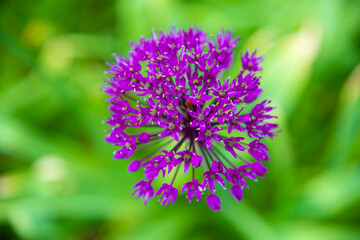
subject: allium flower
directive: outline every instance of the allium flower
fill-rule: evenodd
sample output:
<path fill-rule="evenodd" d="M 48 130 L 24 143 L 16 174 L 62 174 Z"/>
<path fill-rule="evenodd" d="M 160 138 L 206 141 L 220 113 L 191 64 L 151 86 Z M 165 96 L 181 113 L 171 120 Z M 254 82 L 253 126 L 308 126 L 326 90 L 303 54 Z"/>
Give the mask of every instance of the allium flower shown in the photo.
<path fill-rule="evenodd" d="M 220 198 L 214 194 L 219 187 L 228 188 L 237 201 L 241 201 L 243 197 L 243 190 L 247 185 L 247 179 L 257 181 L 256 177 L 264 177 L 268 170 L 261 162 L 269 160 L 268 147 L 262 142 L 265 137 L 273 138 L 276 134 L 277 124 L 268 121 L 277 117 L 270 114 L 273 109 L 266 100 L 254 105 L 249 109 L 248 104 L 256 101 L 262 91 L 260 87 L 260 77 L 256 75 L 261 69 L 262 57 L 248 51 L 241 56 L 242 68 L 236 77 L 222 78 L 224 71 L 232 65 L 235 46 L 240 37 L 233 38 L 232 33 L 223 31 L 214 38 L 208 40 L 205 32 L 199 29 L 191 28 L 185 30 L 172 29 L 168 34 L 161 32 L 157 35 L 155 31 L 150 39 L 144 37 L 140 38 L 139 43 L 130 43 L 131 49 L 128 56 L 114 56 L 115 62 L 109 64 L 107 85 L 102 88 L 110 96 L 109 100 L 111 115 L 105 122 L 112 127 L 105 140 L 118 148 L 114 153 L 114 159 L 135 158 L 128 166 L 128 171 L 133 172 L 144 168 L 144 179 L 135 184 L 133 195 L 144 200 L 144 204 L 158 195 L 161 205 L 175 202 L 179 191 L 174 185 L 177 174 L 191 174 L 192 180 L 183 184 L 181 193 L 185 192 L 190 203 L 195 197 L 198 202 L 203 194 L 207 195 L 206 202 L 214 212 L 222 209 Z M 153 185 L 160 176 L 172 175 L 171 183 L 165 183 L 155 192 Z M 242 157 L 246 151 L 251 159 Z M 203 176 L 201 180 L 197 176 Z"/>

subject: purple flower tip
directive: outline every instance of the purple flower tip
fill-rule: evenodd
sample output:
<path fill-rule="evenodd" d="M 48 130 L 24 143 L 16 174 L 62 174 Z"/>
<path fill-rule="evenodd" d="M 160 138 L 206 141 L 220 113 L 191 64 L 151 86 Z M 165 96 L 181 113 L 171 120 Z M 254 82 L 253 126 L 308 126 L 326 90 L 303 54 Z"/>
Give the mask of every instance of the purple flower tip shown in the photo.
<path fill-rule="evenodd" d="M 221 208 L 221 203 L 220 199 L 217 195 L 211 194 L 206 198 L 206 202 L 213 211 L 216 212 L 217 210 L 221 211 L 222 207 Z"/>
<path fill-rule="evenodd" d="M 194 179 L 190 182 L 188 182 L 183 185 L 182 191 L 181 193 L 183 193 L 185 191 L 187 191 L 187 197 L 190 203 L 191 203 L 192 200 L 195 194 L 196 198 L 196 199 L 198 202 L 201 198 L 202 192 L 201 190 L 202 188 L 197 179 Z"/>
<path fill-rule="evenodd" d="M 141 166 L 141 161 L 137 160 L 135 160 L 131 162 L 128 167 L 128 172 L 134 172 L 139 170 Z"/>
<path fill-rule="evenodd" d="M 154 194 L 154 190 L 152 186 L 151 185 L 151 181 L 146 181 L 142 180 L 140 181 L 132 187 L 134 190 L 132 195 L 133 197 L 136 193 L 136 198 L 141 198 L 143 201 L 144 199 L 144 205 L 152 198 Z"/>
<path fill-rule="evenodd" d="M 138 138 L 139 142 L 144 143 L 146 143 L 150 141 L 151 139 L 151 137 L 148 133 L 142 132 L 139 136 Z"/>
<path fill-rule="evenodd" d="M 161 195 L 159 201 L 161 201 L 161 207 L 164 203 L 168 206 L 171 200 L 172 204 L 174 204 L 178 194 L 178 190 L 174 187 L 166 183 L 164 183 L 159 189 L 156 193 L 155 196 L 157 196 Z"/>
<path fill-rule="evenodd" d="M 215 173 L 219 173 L 223 171 L 223 167 L 222 163 L 215 161 L 214 161 L 211 166 L 211 171 Z"/>
<path fill-rule="evenodd" d="M 144 200 L 144 205 L 153 197 L 155 191 L 151 184 L 153 180 L 169 175 L 173 176 L 170 184 L 165 183 L 155 192 L 161 205 L 174 203 L 179 192 L 173 185 L 177 174 L 191 174 L 191 180 L 183 185 L 182 190 L 190 202 L 195 198 L 198 202 L 208 189 L 209 195 L 205 201 L 214 211 L 221 210 L 220 198 L 213 194 L 219 186 L 225 189 L 225 182 L 232 186 L 230 192 L 239 202 L 242 198 L 248 179 L 257 181 L 257 177 L 264 177 L 268 170 L 262 163 L 269 160 L 268 147 L 262 142 L 266 137 L 273 138 L 277 132 L 277 124 L 272 122 L 277 117 L 270 113 L 274 108 L 268 100 L 258 101 L 261 93 L 259 74 L 263 57 L 248 51 L 241 56 L 241 69 L 235 77 L 222 76 L 233 62 L 234 52 L 239 37 L 233 37 L 231 31 L 223 31 L 209 39 L 204 31 L 198 28 L 191 27 L 185 30 L 172 28 L 169 33 L 160 32 L 148 38 L 142 37 L 138 43 L 130 43 L 131 49 L 127 55 L 114 56 L 114 62 L 108 64 L 109 68 L 106 72 L 108 79 L 102 90 L 110 96 L 108 100 L 111 114 L 104 122 L 110 126 L 105 140 L 116 147 L 113 158 L 123 159 L 141 156 L 141 160 L 132 161 L 127 168 L 130 173 L 144 168 L 144 180 L 139 181 L 133 188 L 133 195 Z"/>
<path fill-rule="evenodd" d="M 243 198 L 243 191 L 241 187 L 242 186 L 237 185 L 233 185 L 231 188 L 231 193 L 237 201 L 241 201 Z"/>

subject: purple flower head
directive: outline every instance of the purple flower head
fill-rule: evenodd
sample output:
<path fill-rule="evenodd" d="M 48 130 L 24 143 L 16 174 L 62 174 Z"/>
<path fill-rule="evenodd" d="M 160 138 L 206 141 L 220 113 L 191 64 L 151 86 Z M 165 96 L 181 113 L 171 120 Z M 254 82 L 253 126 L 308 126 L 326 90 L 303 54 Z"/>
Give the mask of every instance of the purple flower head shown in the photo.
<path fill-rule="evenodd" d="M 191 128 L 192 127 L 196 127 L 199 126 L 200 130 L 201 131 L 205 131 L 206 127 L 206 122 L 210 121 L 208 120 L 210 119 L 206 116 L 210 113 L 211 109 L 208 107 L 203 110 L 201 109 L 200 105 L 197 105 L 196 110 L 196 112 L 189 110 L 188 112 L 193 119 L 194 117 L 194 121 L 190 123 Z"/>
<path fill-rule="evenodd" d="M 231 153 L 236 159 L 237 155 L 234 149 L 234 148 L 240 151 L 244 151 L 246 150 L 244 146 L 242 146 L 240 142 L 244 140 L 245 140 L 245 138 L 239 137 L 231 137 L 229 138 L 224 140 L 225 149 Z"/>
<path fill-rule="evenodd" d="M 215 133 L 222 130 L 222 128 L 217 126 L 212 128 L 210 124 L 207 124 L 206 128 L 202 131 L 200 130 L 198 138 L 194 139 L 197 141 L 205 141 L 206 148 L 209 150 L 211 149 L 212 143 L 212 139 L 217 140 L 215 141 L 221 142 L 221 138 Z"/>
<path fill-rule="evenodd" d="M 207 197 L 206 201 L 210 208 L 215 212 L 218 210 L 221 211 L 222 207 L 221 208 L 221 203 L 220 199 L 217 195 L 211 194 Z"/>
<path fill-rule="evenodd" d="M 215 173 L 222 173 L 223 171 L 223 164 L 221 162 L 213 161 L 212 165 L 211 166 L 211 171 Z"/>
<path fill-rule="evenodd" d="M 136 199 L 141 198 L 143 201 L 144 199 L 144 205 L 152 198 L 154 194 L 154 190 L 152 186 L 151 185 L 151 181 L 147 181 L 141 180 L 132 187 L 134 190 L 132 194 L 133 197 L 136 193 Z"/>
<path fill-rule="evenodd" d="M 136 144 L 136 138 L 135 136 L 131 136 L 131 137 L 125 135 L 125 136 L 122 142 L 120 143 L 119 141 L 119 145 L 123 147 L 114 152 L 114 158 L 116 159 L 120 159 L 127 158 L 131 157 L 136 149 L 137 145 Z"/>
<path fill-rule="evenodd" d="M 187 191 L 187 197 L 190 203 L 191 203 L 192 200 L 195 194 L 196 198 L 197 202 L 198 201 L 201 199 L 202 191 L 202 187 L 199 183 L 197 179 L 194 179 L 190 182 L 188 182 L 183 185 L 182 191 L 181 193 L 183 193 L 185 191 Z"/>
<path fill-rule="evenodd" d="M 269 171 L 260 161 L 269 161 L 268 148 L 262 141 L 268 137 L 273 138 L 277 132 L 277 124 L 271 121 L 277 117 L 271 114 L 273 108 L 268 100 L 258 100 L 261 93 L 259 72 L 263 57 L 247 51 L 241 58 L 242 68 L 235 78 L 222 76 L 233 62 L 235 47 L 240 37 L 233 37 L 231 31 L 223 31 L 209 39 L 204 31 L 198 28 L 191 27 L 186 30 L 172 28 L 169 33 L 154 31 L 150 38 L 141 37 L 137 43 L 130 43 L 131 49 L 127 55 L 114 56 L 114 63 L 107 63 L 110 69 L 106 71 L 108 78 L 103 90 L 108 96 L 110 115 L 103 121 L 111 127 L 107 131 L 106 141 L 117 148 L 114 152 L 114 159 L 123 159 L 141 156 L 141 160 L 132 160 L 127 171 L 132 172 L 144 169 L 144 178 L 133 187 L 133 195 L 144 200 L 144 204 L 154 196 L 154 190 L 151 184 L 154 179 L 158 179 L 159 173 L 164 179 L 167 174 L 172 176 L 171 183 L 164 183 L 156 193 L 160 198 L 161 205 L 175 202 L 179 191 L 172 185 L 179 174 L 191 174 L 191 181 L 184 184 L 182 188 L 190 202 L 195 197 L 198 202 L 203 194 L 207 194 L 206 202 L 213 211 L 221 210 L 221 203 L 219 197 L 213 194 L 217 183 L 225 189 L 225 181 L 231 185 L 230 192 L 237 200 L 241 201 L 247 178 L 256 181 L 256 177 L 263 177 Z M 197 178 L 202 175 L 202 179 Z"/>
<path fill-rule="evenodd" d="M 257 161 L 253 163 L 252 162 L 251 169 L 254 174 L 255 175 L 263 178 L 265 177 L 265 173 L 269 172 L 268 171 L 268 169 L 259 161 Z"/>
<path fill-rule="evenodd" d="M 234 184 L 240 184 L 241 186 L 245 186 L 247 185 L 245 179 L 245 177 L 248 177 L 241 171 L 238 170 L 240 169 L 236 169 L 228 168 L 225 174 L 225 178 L 229 183 Z"/>
<path fill-rule="evenodd" d="M 150 141 L 151 139 L 151 135 L 145 132 L 144 132 L 140 134 L 138 138 L 139 142 L 144 143 L 146 143 Z"/>
<path fill-rule="evenodd" d="M 223 178 L 221 177 L 219 173 L 213 172 L 211 171 L 207 171 L 203 174 L 204 178 L 203 183 L 202 185 L 205 190 L 208 186 L 210 192 L 215 192 L 215 183 L 217 183 L 220 185 L 225 189 L 225 182 Z"/>
<path fill-rule="evenodd" d="M 237 185 L 233 185 L 231 188 L 231 193 L 237 201 L 241 201 L 243 198 L 243 191 L 241 186 Z"/>
<path fill-rule="evenodd" d="M 241 58 L 242 64 L 244 69 L 249 71 L 251 72 L 255 72 L 262 71 L 262 68 L 259 67 L 260 64 L 263 60 L 262 56 L 258 57 L 255 57 L 256 51 L 256 49 L 250 56 L 249 49 Z"/>
<path fill-rule="evenodd" d="M 178 118 L 173 118 L 167 117 L 167 121 L 161 121 L 159 124 L 160 127 L 165 128 L 165 129 L 162 133 L 158 135 L 160 138 L 164 137 L 170 134 L 173 139 L 177 141 L 179 141 L 179 131 L 183 130 L 180 124 L 180 123 L 182 119 L 182 116 Z"/>
<path fill-rule="evenodd" d="M 135 160 L 131 162 L 128 167 L 128 172 L 133 172 L 138 171 L 141 167 L 141 161 L 137 160 Z"/>
<path fill-rule="evenodd" d="M 161 194 L 159 201 L 161 201 L 161 207 L 164 203 L 168 206 L 171 200 L 172 204 L 174 204 L 178 194 L 178 189 L 166 183 L 164 183 L 159 189 L 156 193 L 155 196 L 159 196 Z"/>
<path fill-rule="evenodd" d="M 187 174 L 188 170 L 189 170 L 190 164 L 195 168 L 197 168 L 201 165 L 202 161 L 202 157 L 198 155 L 197 155 L 195 151 L 190 151 L 187 149 L 184 150 L 179 152 L 176 154 L 181 156 L 176 160 L 176 165 L 178 165 L 184 162 L 184 174 Z"/>
<path fill-rule="evenodd" d="M 248 152 L 257 160 L 262 160 L 267 161 L 269 158 L 269 156 L 267 152 L 265 151 L 269 150 L 267 146 L 264 144 L 259 142 L 259 140 L 253 140 L 250 144 L 249 142 L 249 147 Z"/>

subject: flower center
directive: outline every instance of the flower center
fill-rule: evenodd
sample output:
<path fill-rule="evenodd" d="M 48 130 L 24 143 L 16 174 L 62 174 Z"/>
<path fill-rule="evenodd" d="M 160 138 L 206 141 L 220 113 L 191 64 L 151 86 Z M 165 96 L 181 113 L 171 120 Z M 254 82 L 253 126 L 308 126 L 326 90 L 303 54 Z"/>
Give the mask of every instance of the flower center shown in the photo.
<path fill-rule="evenodd" d="M 132 82 L 134 83 L 138 83 L 139 82 L 136 78 L 132 78 Z"/>
<path fill-rule="evenodd" d="M 170 122 L 168 127 L 169 129 L 170 130 L 171 130 L 175 129 L 176 125 L 172 122 Z"/>
<path fill-rule="evenodd" d="M 183 157 L 185 161 L 189 161 L 191 157 L 191 155 L 189 154 L 185 154 L 184 157 Z"/>
<path fill-rule="evenodd" d="M 174 108 L 174 107 L 173 103 L 170 103 L 167 107 L 168 110 L 173 110 Z"/>
<path fill-rule="evenodd" d="M 142 118 L 142 114 L 140 112 L 137 116 L 137 121 L 140 121 Z"/>
<path fill-rule="evenodd" d="M 206 130 L 205 133 L 206 138 L 207 137 L 211 137 L 212 135 L 212 131 L 210 130 Z"/>
<path fill-rule="evenodd" d="M 205 117 L 201 112 L 198 116 L 198 120 L 200 121 L 204 120 Z"/>
<path fill-rule="evenodd" d="M 149 89 L 150 87 L 150 83 L 148 81 L 144 86 L 145 89 Z"/>
<path fill-rule="evenodd" d="M 161 88 L 160 88 L 156 90 L 156 93 L 159 95 L 163 93 L 163 89 Z"/>
<path fill-rule="evenodd" d="M 153 116 L 155 116 L 157 113 L 157 109 L 153 108 L 150 110 L 150 115 Z"/>
<path fill-rule="evenodd" d="M 168 163 L 171 163 L 171 161 L 170 157 L 166 156 L 168 157 L 165 157 L 165 161 Z"/>

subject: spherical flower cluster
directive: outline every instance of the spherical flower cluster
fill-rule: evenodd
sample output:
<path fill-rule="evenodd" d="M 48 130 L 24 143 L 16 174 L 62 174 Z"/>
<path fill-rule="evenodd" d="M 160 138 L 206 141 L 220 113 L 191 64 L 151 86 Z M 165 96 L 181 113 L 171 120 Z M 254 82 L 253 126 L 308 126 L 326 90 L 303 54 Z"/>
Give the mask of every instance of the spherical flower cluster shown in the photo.
<path fill-rule="evenodd" d="M 185 193 L 190 203 L 195 198 L 198 202 L 205 193 L 206 202 L 213 211 L 221 210 L 221 200 L 215 193 L 216 185 L 223 187 L 230 186 L 230 192 L 238 202 L 243 199 L 243 190 L 247 185 L 246 179 L 256 180 L 256 177 L 263 177 L 268 170 L 261 162 L 269 160 L 268 147 L 260 141 L 267 137 L 275 137 L 277 125 L 268 121 L 275 116 L 269 114 L 273 107 L 269 106 L 270 101 L 265 100 L 248 109 L 246 107 L 256 100 L 262 91 L 259 87 L 260 77 L 256 75 L 261 69 L 262 56 L 255 56 L 256 52 L 251 53 L 247 52 L 241 57 L 242 67 L 235 78 L 223 78 L 224 71 L 229 68 L 233 60 L 234 48 L 240 38 L 232 38 L 232 33 L 223 31 L 213 39 L 208 40 L 205 32 L 199 29 L 191 28 L 185 30 L 171 29 L 169 33 L 154 33 L 150 39 L 142 37 L 137 44 L 131 43 L 131 49 L 128 57 L 114 55 L 115 62 L 108 64 L 110 68 L 107 72 L 109 79 L 103 89 L 110 96 L 109 100 L 111 115 L 105 122 L 112 127 L 105 140 L 118 148 L 114 153 L 114 159 L 130 158 L 136 151 L 148 154 L 139 160 L 134 160 L 129 164 L 128 171 L 132 172 L 144 168 L 144 179 L 133 185 L 133 194 L 138 198 L 142 198 L 145 204 L 153 197 L 159 196 L 160 205 L 174 203 L 178 195 L 178 189 L 173 185 L 180 168 L 187 174 L 190 170 L 191 180 L 184 183 L 180 193 Z M 169 183 L 165 183 L 155 192 L 152 182 L 160 176 L 171 175 L 173 180 Z M 198 179 L 198 171 L 202 172 L 202 180 Z"/>

